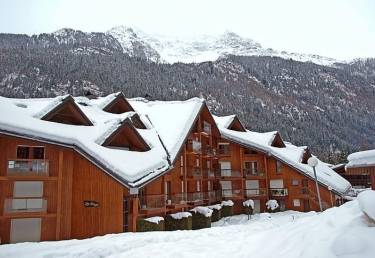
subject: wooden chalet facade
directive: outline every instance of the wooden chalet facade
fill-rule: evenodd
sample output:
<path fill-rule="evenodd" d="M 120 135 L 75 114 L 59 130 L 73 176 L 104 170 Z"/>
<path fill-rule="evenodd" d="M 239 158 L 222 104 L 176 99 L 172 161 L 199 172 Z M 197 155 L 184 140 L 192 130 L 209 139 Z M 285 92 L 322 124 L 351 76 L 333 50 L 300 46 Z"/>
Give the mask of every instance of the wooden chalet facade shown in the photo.
<path fill-rule="evenodd" d="M 277 199 L 283 210 L 290 209 L 302 211 L 318 210 L 314 181 L 290 165 L 260 150 L 222 136 L 213 116 L 203 101 L 194 101 L 199 108 L 189 121 L 182 137 L 175 137 L 182 143 L 176 144 L 176 149 L 170 148 L 165 136 L 170 132 L 161 130 L 151 138 L 143 137 L 155 132 L 148 128 L 156 122 L 151 114 L 138 114 L 132 106 L 135 102 L 127 101 L 122 94 L 116 94 L 104 101 L 84 100 L 67 96 L 56 104 L 49 104 L 29 121 L 25 118 L 25 123 L 40 123 L 46 127 L 64 124 L 62 131 L 69 130 L 77 128 L 77 136 L 82 131 L 98 126 L 99 122 L 92 122 L 91 112 L 85 112 L 87 106 L 98 108 L 103 116 L 107 113 L 118 122 L 94 143 L 78 143 L 53 136 L 55 130 L 48 131 L 52 136 L 42 133 L 38 134 L 36 129 L 31 126 L 23 128 L 21 120 L 18 124 L 8 119 L 0 120 L 0 169 L 0 243 L 12 243 L 28 241 L 41 241 L 71 239 L 81 239 L 105 234 L 136 231 L 136 219 L 154 216 L 162 216 L 180 211 L 188 211 L 194 207 L 219 203 L 224 200 L 231 200 L 235 202 L 235 213 L 241 213 L 243 200 L 251 199 L 255 200 L 255 212 L 265 212 L 265 202 L 270 199 Z M 133 152 L 139 155 L 149 155 L 155 148 L 155 139 L 159 139 L 160 150 L 164 149 L 166 158 L 157 170 L 139 177 L 132 182 L 126 180 L 122 174 L 106 164 L 101 158 L 100 154 L 111 150 L 108 160 L 122 151 Z M 338 204 L 339 194 L 321 184 L 320 193 L 327 208 Z M 8 110 L 16 112 L 34 104 L 30 102 L 16 103 Z M 236 131 L 247 131 L 237 118 L 228 127 Z M 272 144 L 281 148 L 284 144 L 280 135 L 276 135 Z M 9 99 L 1 98 L 0 108 L 10 105 Z M 99 152 L 90 153 L 85 147 L 95 146 Z M 9 121 L 9 125 L 15 123 L 14 127 L 1 125 Z M 310 155 L 307 151 L 303 158 L 307 160 Z M 131 158 L 123 162 L 131 162 Z"/>
<path fill-rule="evenodd" d="M 354 187 L 359 188 L 371 188 L 375 191 L 375 150 L 370 150 L 354 153 L 349 155 L 348 158 L 349 163 L 345 165 L 345 171 L 343 175 L 349 181 L 353 184 Z"/>

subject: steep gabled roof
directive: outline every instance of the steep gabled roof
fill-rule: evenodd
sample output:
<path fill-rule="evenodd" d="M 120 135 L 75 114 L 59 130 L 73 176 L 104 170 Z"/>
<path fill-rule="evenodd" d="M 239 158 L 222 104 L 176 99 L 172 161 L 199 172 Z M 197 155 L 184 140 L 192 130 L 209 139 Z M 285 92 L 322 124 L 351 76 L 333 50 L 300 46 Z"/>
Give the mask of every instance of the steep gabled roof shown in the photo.
<path fill-rule="evenodd" d="M 68 95 L 61 97 L 57 97 L 41 110 L 34 116 L 46 121 L 68 124 L 76 125 L 91 126 L 93 125 L 91 121 L 76 103 L 72 96 Z"/>
<path fill-rule="evenodd" d="M 192 129 L 192 128 L 197 120 L 200 113 L 205 106 L 205 102 L 201 99 L 197 98 L 193 98 L 185 101 L 151 101 L 141 98 L 134 99 L 129 99 L 130 104 L 134 107 L 137 112 L 147 117 L 152 125 L 157 131 L 159 136 L 170 156 L 170 159 L 173 163 L 177 157 L 181 149 Z"/>
<path fill-rule="evenodd" d="M 45 99 L 29 99 L 25 100 L 15 99 L 11 99 L 0 97 L 0 133 L 20 137 L 61 145 L 72 148 L 83 155 L 94 164 L 98 166 L 105 172 L 127 187 L 136 187 L 143 183 L 156 177 L 171 168 L 168 156 L 158 136 L 157 132 L 154 128 L 146 129 L 137 129 L 132 126 L 130 122 L 130 117 L 135 113 L 115 114 L 108 113 L 103 111 L 95 105 L 91 104 L 87 98 L 79 98 L 79 103 L 85 104 L 80 107 L 83 113 L 88 115 L 94 122 L 94 126 L 79 126 L 68 124 L 53 123 L 40 119 L 34 114 L 42 114 L 46 107 L 57 106 L 55 102 L 61 102 L 61 98 Z M 118 125 L 119 120 L 125 120 L 130 124 L 133 132 L 137 131 L 138 135 L 149 145 L 149 150 L 141 152 L 106 147 L 96 142 L 105 132 L 109 132 Z"/>
<path fill-rule="evenodd" d="M 303 162 L 310 155 L 311 155 L 306 147 L 298 147 L 289 143 L 283 143 L 286 147 L 276 147 L 272 146 L 277 132 L 263 133 L 258 133 L 249 131 L 241 132 L 231 130 L 221 127 L 219 127 L 222 137 L 227 140 L 234 142 L 247 148 L 253 149 L 271 156 L 289 166 L 292 167 L 301 173 L 313 179 L 313 169 Z M 318 179 L 319 182 L 327 187 L 332 187 L 333 191 L 339 194 L 345 194 L 351 187 L 350 183 L 331 169 L 323 162 L 319 161 L 318 166 L 316 167 Z"/>

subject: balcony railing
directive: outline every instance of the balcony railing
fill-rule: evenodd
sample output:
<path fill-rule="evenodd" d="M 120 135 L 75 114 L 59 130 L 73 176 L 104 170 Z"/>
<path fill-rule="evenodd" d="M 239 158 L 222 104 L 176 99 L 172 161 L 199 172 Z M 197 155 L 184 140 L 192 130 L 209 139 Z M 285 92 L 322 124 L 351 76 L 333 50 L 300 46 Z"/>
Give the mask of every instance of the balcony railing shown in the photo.
<path fill-rule="evenodd" d="M 221 169 L 220 172 L 220 176 L 223 177 L 241 177 L 241 172 L 239 170 L 225 169 Z"/>
<path fill-rule="evenodd" d="M 203 154 L 207 156 L 216 156 L 217 154 L 216 148 L 215 148 L 211 146 L 205 146 L 203 149 Z"/>
<path fill-rule="evenodd" d="M 207 199 L 209 203 L 214 203 L 220 201 L 221 201 L 222 197 L 221 191 L 215 190 L 217 191 L 209 191 L 202 194 L 204 194 L 204 198 L 206 201 Z"/>
<path fill-rule="evenodd" d="M 284 188 L 271 188 L 270 191 L 270 195 L 273 196 L 278 197 L 287 196 L 288 194 L 288 189 Z"/>
<path fill-rule="evenodd" d="M 191 178 L 197 178 L 201 177 L 201 169 L 198 167 L 191 167 L 189 168 L 188 168 L 187 172 L 187 176 Z"/>
<path fill-rule="evenodd" d="M 266 194 L 266 189 L 262 188 L 259 188 L 255 189 L 245 189 L 246 198 L 247 197 L 252 197 L 261 196 L 265 196 Z"/>
<path fill-rule="evenodd" d="M 228 148 L 219 148 L 218 150 L 218 154 L 221 155 L 231 155 L 231 150 Z"/>
<path fill-rule="evenodd" d="M 256 169 L 245 169 L 247 168 L 243 169 L 244 173 L 245 176 L 248 177 L 255 176 L 260 177 L 264 177 L 265 175 L 264 171 L 263 171 Z"/>
<path fill-rule="evenodd" d="M 201 142 L 189 139 L 187 143 L 187 152 L 192 153 L 200 154 L 202 150 L 202 146 Z"/>
<path fill-rule="evenodd" d="M 173 205 L 186 204 L 187 202 L 187 194 L 185 193 L 178 193 L 176 194 L 172 194 L 167 196 L 167 205 Z"/>
<path fill-rule="evenodd" d="M 166 195 L 142 195 L 144 196 L 140 196 L 139 202 L 140 200 L 140 206 L 141 210 L 158 209 L 160 209 L 165 208 L 166 202 Z"/>
<path fill-rule="evenodd" d="M 49 172 L 49 164 L 48 160 L 37 160 L 21 159 L 17 159 L 15 160 L 8 160 L 7 173 L 7 175 L 18 175 L 16 176 L 25 175 L 48 176 Z"/>
<path fill-rule="evenodd" d="M 214 169 L 205 169 L 204 168 L 203 173 L 204 178 L 215 178 L 216 174 Z"/>
<path fill-rule="evenodd" d="M 10 199 L 5 199 L 4 206 L 4 212 L 7 213 L 28 212 L 46 212 L 47 210 L 47 200 L 42 198 L 8 198 Z"/>
<path fill-rule="evenodd" d="M 241 198 L 243 197 L 242 190 L 240 189 L 222 189 L 222 197 L 227 198 Z"/>
<path fill-rule="evenodd" d="M 187 201 L 190 202 L 198 202 L 203 201 L 204 197 L 202 192 L 196 192 L 192 193 L 188 193 L 186 194 L 187 198 Z"/>

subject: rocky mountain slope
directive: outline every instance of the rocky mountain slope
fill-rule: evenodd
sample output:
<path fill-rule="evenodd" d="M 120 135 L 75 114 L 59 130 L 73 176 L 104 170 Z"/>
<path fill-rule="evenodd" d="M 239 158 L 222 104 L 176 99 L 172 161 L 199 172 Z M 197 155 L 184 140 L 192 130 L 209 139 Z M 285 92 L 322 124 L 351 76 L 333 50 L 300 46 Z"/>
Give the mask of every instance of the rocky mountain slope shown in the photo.
<path fill-rule="evenodd" d="M 86 33 L 67 29 L 53 33 L 33 36 L 5 34 L 0 34 L 0 95 L 11 97 L 50 97 L 63 94 L 83 95 L 88 91 L 97 95 L 106 94 L 116 91 L 123 91 L 128 97 L 145 96 L 149 98 L 162 100 L 185 99 L 196 96 L 205 97 L 214 113 L 222 115 L 237 113 L 250 129 L 261 131 L 280 130 L 285 140 L 301 145 L 313 146 L 312 150 L 325 160 L 335 162 L 342 158 L 346 153 L 360 149 L 375 148 L 375 59 L 357 60 L 350 63 L 339 63 L 329 66 L 320 65 L 310 62 L 301 62 L 278 57 L 225 55 L 214 61 L 190 64 L 186 63 L 166 63 L 157 61 L 163 59 L 163 55 L 155 51 L 150 40 L 143 43 L 130 37 L 129 42 L 135 41 L 127 46 L 128 50 L 124 51 L 124 41 L 120 42 L 114 32 L 108 33 Z"/>
<path fill-rule="evenodd" d="M 323 65 L 331 65 L 339 61 L 334 59 L 317 55 L 309 55 L 279 51 L 269 48 L 264 48 L 258 43 L 250 39 L 242 37 L 232 32 L 228 31 L 221 35 L 216 36 L 200 35 L 190 38 L 180 38 L 162 35 L 152 34 L 148 34 L 140 30 L 122 26 L 111 28 L 107 33 L 117 39 L 123 47 L 124 52 L 133 57 L 140 57 L 154 62 L 175 63 L 179 62 L 186 63 L 199 63 L 209 61 L 215 61 L 221 57 L 230 55 L 245 56 L 275 56 L 298 61 L 307 62 L 307 61 Z"/>

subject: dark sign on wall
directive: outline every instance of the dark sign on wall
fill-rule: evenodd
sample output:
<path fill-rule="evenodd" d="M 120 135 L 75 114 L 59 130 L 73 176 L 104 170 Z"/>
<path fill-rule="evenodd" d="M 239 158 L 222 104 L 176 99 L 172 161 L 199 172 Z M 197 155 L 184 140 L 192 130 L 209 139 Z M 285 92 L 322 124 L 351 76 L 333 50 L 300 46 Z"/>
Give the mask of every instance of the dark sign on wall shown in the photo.
<path fill-rule="evenodd" d="M 99 203 L 95 201 L 90 200 L 86 200 L 83 202 L 85 207 L 99 207 Z"/>

